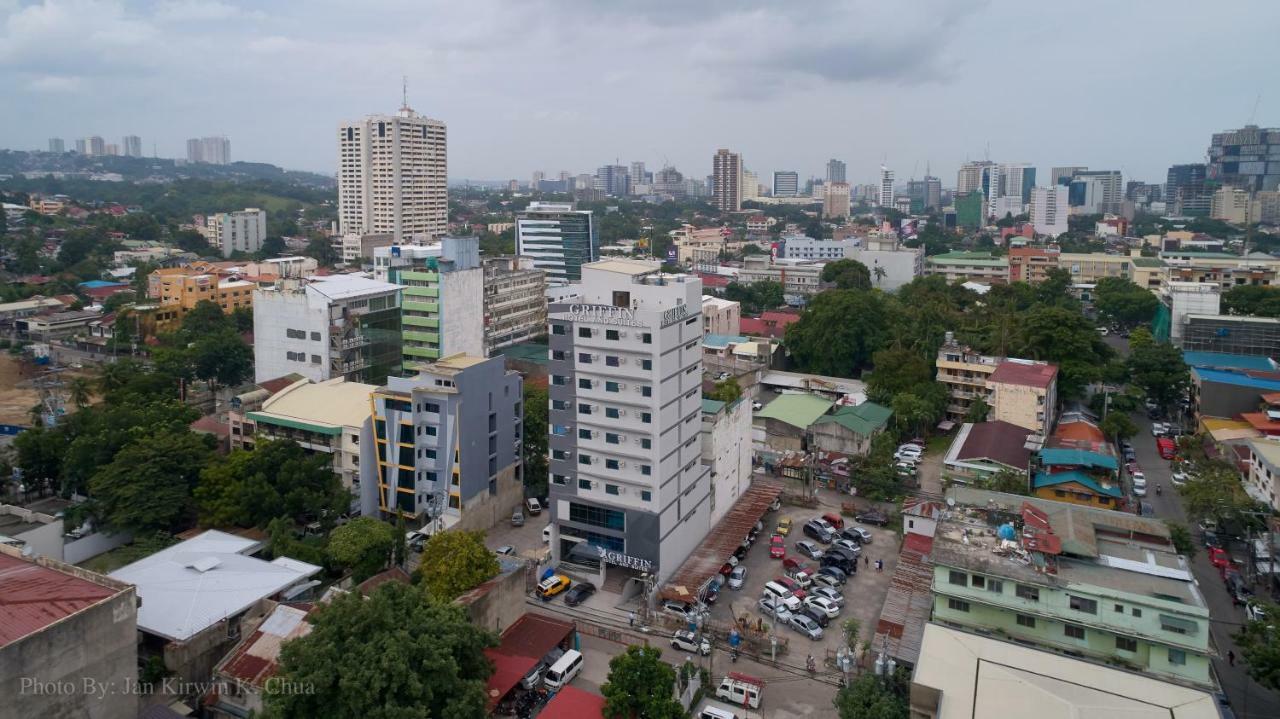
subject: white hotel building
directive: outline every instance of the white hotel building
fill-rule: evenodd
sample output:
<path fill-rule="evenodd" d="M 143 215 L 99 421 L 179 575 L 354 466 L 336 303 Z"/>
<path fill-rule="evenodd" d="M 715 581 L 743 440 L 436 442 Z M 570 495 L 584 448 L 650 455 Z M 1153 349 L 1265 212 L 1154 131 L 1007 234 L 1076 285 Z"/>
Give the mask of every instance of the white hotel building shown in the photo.
<path fill-rule="evenodd" d="M 582 295 L 572 303 L 553 304 L 549 310 L 550 500 L 553 560 L 599 570 L 601 582 L 609 572 L 652 572 L 659 582 L 671 575 L 707 533 L 710 516 L 710 467 L 701 461 L 702 367 L 701 281 L 695 276 L 662 274 L 657 263 L 630 260 L 611 260 L 586 264 L 582 270 Z"/>

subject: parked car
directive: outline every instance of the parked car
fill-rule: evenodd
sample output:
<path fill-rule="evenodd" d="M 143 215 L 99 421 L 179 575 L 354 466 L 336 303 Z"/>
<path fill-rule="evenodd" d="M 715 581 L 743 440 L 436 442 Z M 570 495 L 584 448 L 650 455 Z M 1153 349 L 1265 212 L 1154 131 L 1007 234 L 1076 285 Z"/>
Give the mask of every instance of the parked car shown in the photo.
<path fill-rule="evenodd" d="M 804 535 L 812 538 L 824 544 L 829 544 L 833 538 L 830 532 L 826 529 L 813 521 L 805 523 L 803 530 Z"/>
<path fill-rule="evenodd" d="M 775 530 L 775 534 L 783 536 L 788 536 L 792 527 L 792 521 L 791 517 L 783 517 L 779 519 Z"/>
<path fill-rule="evenodd" d="M 826 598 L 814 595 L 806 598 L 804 602 L 806 607 L 816 609 L 829 618 L 834 618 L 838 616 L 840 611 L 840 606 L 831 600 Z"/>
<path fill-rule="evenodd" d="M 512 527 L 522 527 L 525 523 L 525 517 L 521 510 L 515 510 L 512 515 L 510 521 Z"/>
<path fill-rule="evenodd" d="M 752 401 L 752 407 L 753 411 L 759 411 L 763 409 L 763 404 L 758 401 Z"/>
<path fill-rule="evenodd" d="M 717 575 L 708 583 L 704 598 L 705 603 L 709 605 L 714 605 L 718 599 L 719 594 L 725 583 L 725 579 L 721 576 Z"/>
<path fill-rule="evenodd" d="M 553 575 L 539 583 L 536 593 L 543 601 L 548 601 L 569 588 L 571 584 L 571 580 L 566 575 Z"/>
<path fill-rule="evenodd" d="M 1166 434 L 1169 430 L 1169 425 L 1162 422 L 1154 422 L 1151 427 L 1151 433 L 1153 437 L 1158 437 Z"/>
<path fill-rule="evenodd" d="M 712 647 L 710 641 L 704 637 L 700 639 L 692 632 L 685 630 L 675 631 L 671 639 L 671 644 L 673 648 L 688 652 L 696 652 L 704 656 L 708 656 L 711 652 Z"/>
<path fill-rule="evenodd" d="M 1139 485 L 1135 483 L 1133 487 L 1133 494 L 1138 497 L 1143 497 L 1147 496 L 1147 491 L 1145 485 Z"/>
<path fill-rule="evenodd" d="M 833 532 L 837 532 L 844 528 L 845 522 L 843 518 L 838 514 L 833 512 L 829 512 L 822 515 L 821 519 L 825 521 L 832 529 Z"/>
<path fill-rule="evenodd" d="M 596 592 L 596 587 L 591 582 L 580 582 L 572 587 L 565 595 L 565 603 L 569 606 L 577 606 L 583 602 Z"/>
<path fill-rule="evenodd" d="M 503 545 L 494 550 L 495 555 L 508 556 L 514 556 L 516 553 L 515 548 L 511 545 Z"/>
<path fill-rule="evenodd" d="M 802 601 L 808 596 L 803 587 L 793 577 L 784 577 L 775 578 L 774 581 L 786 588 L 793 596 Z"/>
<path fill-rule="evenodd" d="M 757 606 L 765 616 L 774 618 L 780 622 L 786 622 L 791 618 L 791 613 L 781 602 L 770 596 L 762 596 L 759 600 Z"/>
<path fill-rule="evenodd" d="M 1260 621 L 1265 620 L 1267 616 L 1265 610 L 1258 604 L 1251 600 L 1245 603 L 1245 612 L 1247 621 Z"/>
<path fill-rule="evenodd" d="M 805 605 L 798 614 L 808 617 L 813 620 L 822 628 L 826 628 L 830 622 L 830 618 L 820 611 Z"/>
<path fill-rule="evenodd" d="M 796 557 L 788 557 L 783 560 L 783 569 L 785 573 L 791 573 L 795 571 L 800 571 L 806 568 L 806 563 Z"/>
<path fill-rule="evenodd" d="M 815 586 L 810 592 L 810 597 L 815 598 L 823 598 L 833 603 L 838 607 L 843 607 L 845 600 L 841 592 L 829 586 Z"/>
<path fill-rule="evenodd" d="M 889 517 L 885 512 L 875 509 L 871 509 L 859 513 L 854 516 L 857 522 L 864 524 L 869 524 L 881 526 L 887 526 L 889 522 Z M 867 544 L 871 541 L 869 532 L 866 539 Z"/>
<path fill-rule="evenodd" d="M 837 530 L 830 522 L 823 517 L 815 517 L 810 520 L 810 522 L 814 523 L 833 535 L 836 534 Z"/>
<path fill-rule="evenodd" d="M 685 602 L 674 600 L 666 600 L 662 605 L 661 610 L 662 612 L 684 619 L 689 619 L 695 614 L 691 605 Z"/>
<path fill-rule="evenodd" d="M 824 573 L 821 569 L 814 576 L 815 583 L 817 588 L 836 589 L 842 585 L 843 581 L 833 573 Z"/>
<path fill-rule="evenodd" d="M 823 549 L 813 542 L 808 540 L 801 540 L 796 543 L 796 548 L 797 552 L 810 558 L 817 560 L 822 558 L 824 554 Z"/>
<path fill-rule="evenodd" d="M 1182 471 L 1174 471 L 1171 476 L 1171 480 L 1174 486 L 1179 487 L 1183 486 L 1191 478 L 1188 474 Z"/>
<path fill-rule="evenodd" d="M 774 535 L 770 541 L 769 553 L 771 558 L 776 559 L 781 559 L 785 558 L 786 554 L 785 542 L 784 538 L 778 535 Z"/>
<path fill-rule="evenodd" d="M 833 541 L 832 548 L 844 548 L 851 552 L 856 556 L 861 553 L 861 547 L 858 542 L 844 537 L 842 537 Z"/>
<path fill-rule="evenodd" d="M 834 551 L 823 558 L 820 564 L 820 568 L 833 567 L 840 569 L 846 575 L 856 572 L 856 561 L 837 551 Z"/>
<path fill-rule="evenodd" d="M 869 530 L 862 527 L 853 527 L 852 530 L 858 535 L 858 539 L 856 540 L 862 544 L 869 544 L 873 542 L 873 537 Z"/>
<path fill-rule="evenodd" d="M 529 515 L 536 516 L 540 514 L 542 506 L 538 499 L 533 497 L 525 499 L 525 506 Z"/>
<path fill-rule="evenodd" d="M 739 590 L 744 586 L 747 573 L 747 568 L 739 566 L 733 569 L 728 577 L 728 586 L 733 590 Z"/>
<path fill-rule="evenodd" d="M 792 614 L 788 620 L 788 624 L 797 631 L 815 641 L 820 640 L 823 636 L 823 630 L 813 618 L 803 614 Z"/>

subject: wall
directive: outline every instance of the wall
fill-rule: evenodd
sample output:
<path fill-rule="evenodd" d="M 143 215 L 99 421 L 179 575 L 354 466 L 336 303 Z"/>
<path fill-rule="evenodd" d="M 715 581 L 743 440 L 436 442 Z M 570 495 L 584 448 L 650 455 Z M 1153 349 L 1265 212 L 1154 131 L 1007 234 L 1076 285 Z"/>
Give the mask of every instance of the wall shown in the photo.
<path fill-rule="evenodd" d="M 1044 393 L 1038 389 L 1024 385 L 989 382 L 992 393 L 992 410 L 989 420 L 1001 420 L 1036 432 L 1042 435 L 1046 434 L 1046 419 L 1049 408 L 1044 401 Z"/>
<path fill-rule="evenodd" d="M 509 522 L 514 511 L 522 505 L 524 495 L 522 483 L 517 476 L 515 464 L 499 470 L 496 481 L 498 490 L 498 495 L 491 495 L 484 491 L 478 493 L 464 504 L 460 520 L 453 528 L 459 530 L 487 530 Z M 531 521 L 527 516 L 525 521 Z"/>
<path fill-rule="evenodd" d="M 701 439 L 702 461 L 712 466 L 712 488 L 710 522 L 714 527 L 750 485 L 752 478 L 751 464 L 752 452 L 750 441 L 752 415 L 750 401 L 742 397 L 737 403 L 725 407 L 724 411 L 715 415 L 704 414 Z"/>
<path fill-rule="evenodd" d="M 523 560 L 502 559 L 503 562 L 512 561 L 516 566 L 456 599 L 453 603 L 465 606 L 472 624 L 499 634 L 526 612 L 527 583 L 535 569 L 534 565 Z"/>
<path fill-rule="evenodd" d="M 870 451 L 871 438 L 856 433 L 835 422 L 827 422 L 812 425 L 809 429 L 813 439 L 813 446 L 809 448 L 855 455 L 863 455 Z"/>
<path fill-rule="evenodd" d="M 275 603 L 268 599 L 262 599 L 238 616 L 218 622 L 184 642 L 168 642 L 164 648 L 164 662 L 166 667 L 180 677 L 189 681 L 207 681 L 212 674 L 214 667 L 243 636 L 243 631 L 238 631 L 234 637 L 228 637 L 228 623 L 236 627 L 248 628 L 255 622 L 260 621 L 264 615 L 274 607 Z"/>
<path fill-rule="evenodd" d="M 484 305 L 483 298 L 484 270 L 479 268 L 441 273 L 439 304 L 439 312 L 441 319 L 440 357 L 463 352 L 480 357 L 486 356 L 484 338 Z"/>
<path fill-rule="evenodd" d="M 132 542 L 133 536 L 130 532 L 123 532 L 115 534 L 107 534 L 97 532 L 67 543 L 63 547 L 63 561 L 73 564 L 77 564 L 116 548 Z"/>
<path fill-rule="evenodd" d="M 259 290 L 254 293 L 254 346 L 255 382 L 259 383 L 295 372 L 317 382 L 329 379 L 329 334 L 327 308 L 321 304 L 311 308 L 306 293 L 301 292 L 265 291 Z M 286 355 L 288 351 L 306 351 L 308 358 L 306 362 L 289 361 Z M 286 329 L 300 329 L 307 332 L 307 339 L 289 339 L 286 333 Z M 321 362 L 317 365 L 310 364 L 310 354 L 320 354 Z M 311 331 L 321 332 L 321 341 L 315 342 L 310 340 Z"/>

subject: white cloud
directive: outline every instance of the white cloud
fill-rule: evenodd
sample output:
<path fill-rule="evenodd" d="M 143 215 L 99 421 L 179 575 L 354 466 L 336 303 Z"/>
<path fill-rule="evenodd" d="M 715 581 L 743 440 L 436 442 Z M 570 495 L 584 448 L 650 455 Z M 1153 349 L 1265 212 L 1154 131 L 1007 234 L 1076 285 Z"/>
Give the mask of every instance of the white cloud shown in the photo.
<path fill-rule="evenodd" d="M 33 91 L 44 93 L 60 93 L 79 92 L 83 86 L 82 78 L 73 76 L 64 76 L 42 75 L 31 78 L 26 86 Z"/>

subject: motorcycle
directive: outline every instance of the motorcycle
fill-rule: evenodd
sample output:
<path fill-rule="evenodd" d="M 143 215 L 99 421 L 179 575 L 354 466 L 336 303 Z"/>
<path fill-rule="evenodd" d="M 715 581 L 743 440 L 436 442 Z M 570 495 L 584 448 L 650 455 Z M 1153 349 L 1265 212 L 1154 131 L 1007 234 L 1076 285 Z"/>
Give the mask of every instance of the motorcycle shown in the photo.
<path fill-rule="evenodd" d="M 731 662 L 736 662 L 739 656 L 739 652 L 736 648 L 731 650 Z"/>
<path fill-rule="evenodd" d="M 1157 485 L 1155 489 L 1157 495 L 1162 495 L 1162 487 L 1161 485 Z"/>
<path fill-rule="evenodd" d="M 808 655 L 806 664 L 808 672 L 812 675 L 816 672 L 816 663 L 814 658 L 812 655 Z"/>

